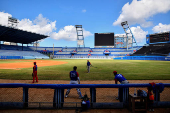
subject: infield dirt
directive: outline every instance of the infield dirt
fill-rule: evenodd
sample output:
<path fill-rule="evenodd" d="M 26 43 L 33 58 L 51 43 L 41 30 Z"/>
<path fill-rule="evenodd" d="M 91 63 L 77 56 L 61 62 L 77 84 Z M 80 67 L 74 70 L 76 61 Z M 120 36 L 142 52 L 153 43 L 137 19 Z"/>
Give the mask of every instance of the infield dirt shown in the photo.
<path fill-rule="evenodd" d="M 17 61 L 22 61 L 24 62 L 10 63 L 4 63 L 0 64 L 0 69 L 13 69 L 17 70 L 21 68 L 28 68 L 33 67 L 33 62 L 36 62 L 38 66 L 38 67 L 49 66 L 58 65 L 65 64 L 68 62 L 61 61 L 57 61 L 43 60 L 19 60 Z M 16 61 L 18 60 L 14 60 L 12 61 Z"/>

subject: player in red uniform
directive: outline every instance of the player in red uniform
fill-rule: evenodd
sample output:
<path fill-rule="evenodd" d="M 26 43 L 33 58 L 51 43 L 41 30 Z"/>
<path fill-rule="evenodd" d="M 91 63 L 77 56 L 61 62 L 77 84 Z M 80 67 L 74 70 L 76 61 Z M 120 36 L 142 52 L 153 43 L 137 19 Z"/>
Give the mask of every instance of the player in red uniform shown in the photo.
<path fill-rule="evenodd" d="M 34 62 L 33 71 L 34 76 L 33 77 L 33 82 L 32 82 L 33 84 L 36 76 L 36 82 L 38 82 L 37 71 L 37 67 L 36 62 Z"/>
<path fill-rule="evenodd" d="M 70 79 L 70 84 L 80 84 L 80 81 L 78 72 L 76 72 L 77 68 L 75 65 L 73 68 L 73 71 L 70 71 L 69 75 Z M 75 88 L 77 89 L 77 92 L 79 96 L 79 98 L 82 98 L 81 92 L 79 88 Z M 69 93 L 70 93 L 70 89 L 67 89 L 67 91 L 65 97 L 66 98 L 67 98 Z"/>

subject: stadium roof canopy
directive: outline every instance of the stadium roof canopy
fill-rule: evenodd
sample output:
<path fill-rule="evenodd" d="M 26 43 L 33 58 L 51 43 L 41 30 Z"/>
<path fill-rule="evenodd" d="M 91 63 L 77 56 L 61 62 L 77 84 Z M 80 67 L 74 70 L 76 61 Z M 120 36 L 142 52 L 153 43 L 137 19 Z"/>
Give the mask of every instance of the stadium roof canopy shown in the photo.
<path fill-rule="evenodd" d="M 17 29 L 4 26 L 0 25 L 0 41 L 14 42 L 15 43 L 29 44 L 36 41 L 43 39 L 49 37 L 44 35 L 34 33 L 21 30 Z"/>

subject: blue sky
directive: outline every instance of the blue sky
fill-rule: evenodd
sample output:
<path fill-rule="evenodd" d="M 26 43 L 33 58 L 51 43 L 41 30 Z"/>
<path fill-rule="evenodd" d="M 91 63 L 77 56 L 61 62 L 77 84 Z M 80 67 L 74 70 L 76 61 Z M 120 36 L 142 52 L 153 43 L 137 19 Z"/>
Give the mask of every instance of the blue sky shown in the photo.
<path fill-rule="evenodd" d="M 124 34 L 124 29 L 120 26 L 120 22 L 124 21 L 128 21 L 129 24 L 139 45 L 143 45 L 147 42 L 145 40 L 146 34 L 149 34 L 161 32 L 170 31 L 170 0 L 109 0 L 51 0 L 0 0 L 0 24 L 7 25 L 7 17 L 10 16 L 17 18 L 19 22 L 18 28 L 21 29 L 38 33 L 43 34 L 50 36 L 50 37 L 40 42 L 40 46 L 52 47 L 54 42 L 55 47 L 66 47 L 64 46 L 73 47 L 77 46 L 75 27 L 75 25 L 83 25 L 85 39 L 84 39 L 86 47 L 94 47 L 94 33 L 98 33 L 113 32 L 116 34 Z"/>

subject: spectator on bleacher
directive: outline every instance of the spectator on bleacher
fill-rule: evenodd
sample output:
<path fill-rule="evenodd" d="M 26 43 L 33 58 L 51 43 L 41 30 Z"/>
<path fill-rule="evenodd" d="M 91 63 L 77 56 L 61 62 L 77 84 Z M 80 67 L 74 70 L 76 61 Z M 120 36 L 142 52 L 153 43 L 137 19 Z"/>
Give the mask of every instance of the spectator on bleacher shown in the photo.
<path fill-rule="evenodd" d="M 91 49 L 89 52 L 93 52 Z"/>
<path fill-rule="evenodd" d="M 32 82 L 33 84 L 36 76 L 36 82 L 38 82 L 37 71 L 37 67 L 36 62 L 34 62 L 33 71 L 33 82 Z"/>
<path fill-rule="evenodd" d="M 88 59 L 87 62 L 87 69 L 89 74 L 90 70 L 90 66 L 92 66 L 90 62 L 89 61 Z"/>
<path fill-rule="evenodd" d="M 88 56 L 91 56 L 91 54 L 88 54 Z"/>

